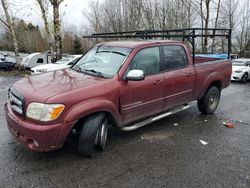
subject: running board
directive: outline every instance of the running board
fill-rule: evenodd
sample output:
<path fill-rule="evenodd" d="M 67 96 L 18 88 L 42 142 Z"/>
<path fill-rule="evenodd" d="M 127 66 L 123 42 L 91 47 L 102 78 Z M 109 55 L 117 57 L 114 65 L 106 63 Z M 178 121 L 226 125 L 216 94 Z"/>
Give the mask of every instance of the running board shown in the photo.
<path fill-rule="evenodd" d="M 167 112 L 154 117 L 151 117 L 145 120 L 138 123 L 134 124 L 130 126 L 121 127 L 120 129 L 123 131 L 132 131 L 142 127 L 148 124 L 161 119 L 171 115 L 185 110 L 191 107 L 191 105 L 185 104 L 187 105 L 182 105 L 174 108 Z"/>

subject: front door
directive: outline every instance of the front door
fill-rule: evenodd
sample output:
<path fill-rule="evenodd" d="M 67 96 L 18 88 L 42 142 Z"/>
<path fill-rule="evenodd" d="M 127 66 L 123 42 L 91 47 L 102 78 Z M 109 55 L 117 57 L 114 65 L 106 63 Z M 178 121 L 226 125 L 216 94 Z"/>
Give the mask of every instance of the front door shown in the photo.
<path fill-rule="evenodd" d="M 164 104 L 163 89 L 162 85 L 163 83 L 163 76 L 160 72 L 161 68 L 160 63 L 160 51 L 159 47 L 152 47 L 146 48 L 141 50 L 136 54 L 131 62 L 127 71 L 126 72 L 130 70 L 137 69 L 144 71 L 145 79 L 141 81 L 124 81 L 121 86 L 120 95 L 120 108 L 123 119 L 123 123 L 126 124 L 152 115 L 161 112 Z"/>

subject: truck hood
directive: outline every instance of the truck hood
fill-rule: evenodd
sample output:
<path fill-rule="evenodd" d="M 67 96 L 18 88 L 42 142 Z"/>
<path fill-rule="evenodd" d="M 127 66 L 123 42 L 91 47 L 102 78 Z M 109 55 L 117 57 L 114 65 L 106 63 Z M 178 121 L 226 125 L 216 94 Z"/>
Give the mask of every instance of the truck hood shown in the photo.
<path fill-rule="evenodd" d="M 64 70 L 59 70 L 42 74 L 27 77 L 22 79 L 14 84 L 13 86 L 20 94 L 24 96 L 26 102 L 46 102 L 49 98 L 64 92 L 68 92 L 79 88 L 91 86 L 109 80 L 102 78 L 93 76 L 78 72 L 68 69 L 62 69 Z"/>

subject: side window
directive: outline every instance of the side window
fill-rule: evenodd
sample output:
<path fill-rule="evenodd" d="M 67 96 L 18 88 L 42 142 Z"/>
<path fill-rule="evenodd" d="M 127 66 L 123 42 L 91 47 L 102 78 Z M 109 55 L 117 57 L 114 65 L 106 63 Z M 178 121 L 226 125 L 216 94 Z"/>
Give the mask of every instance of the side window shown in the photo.
<path fill-rule="evenodd" d="M 139 51 L 135 56 L 129 66 L 129 70 L 138 69 L 144 71 L 145 75 L 151 75 L 160 72 L 160 54 L 159 47 L 153 47 L 151 48 L 146 48 Z"/>
<path fill-rule="evenodd" d="M 43 63 L 43 58 L 38 58 L 37 63 Z"/>
<path fill-rule="evenodd" d="M 187 58 L 185 51 L 182 46 L 165 46 L 163 47 L 164 51 L 164 54 L 165 66 L 167 70 L 169 69 L 173 69 L 185 67 L 188 65 Z"/>

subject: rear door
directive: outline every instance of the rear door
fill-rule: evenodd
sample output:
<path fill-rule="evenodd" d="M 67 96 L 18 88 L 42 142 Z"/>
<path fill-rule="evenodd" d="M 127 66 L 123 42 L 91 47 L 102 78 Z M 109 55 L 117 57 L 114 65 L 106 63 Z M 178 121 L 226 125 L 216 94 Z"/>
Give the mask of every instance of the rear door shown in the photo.
<path fill-rule="evenodd" d="M 195 84 L 195 70 L 193 66 L 194 65 L 189 64 L 188 61 L 187 55 L 185 49 L 180 45 L 167 45 L 161 47 L 162 52 L 165 65 L 164 76 L 164 83 L 162 84 L 165 101 L 164 110 L 168 109 L 174 106 L 180 105 L 190 101 L 193 100 L 193 91 Z"/>
<path fill-rule="evenodd" d="M 120 94 L 120 108 L 123 119 L 123 123 L 126 124 L 133 121 L 161 112 L 164 104 L 163 89 L 162 85 L 163 83 L 163 75 L 161 72 L 160 47 L 151 47 L 149 48 L 145 48 L 139 51 L 134 57 L 130 63 L 127 71 L 135 69 L 143 70 L 145 74 L 145 79 L 141 81 L 124 81 L 122 84 Z"/>

